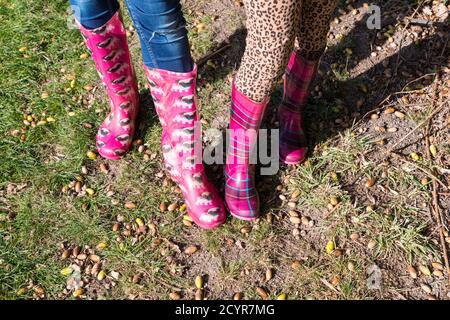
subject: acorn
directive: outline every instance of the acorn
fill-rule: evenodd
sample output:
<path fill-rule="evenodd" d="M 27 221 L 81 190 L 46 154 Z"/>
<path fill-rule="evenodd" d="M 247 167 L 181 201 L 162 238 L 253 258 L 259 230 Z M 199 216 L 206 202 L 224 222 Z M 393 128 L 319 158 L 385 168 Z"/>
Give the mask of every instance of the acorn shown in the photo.
<path fill-rule="evenodd" d="M 196 252 L 199 249 L 195 246 L 193 245 L 189 245 L 191 246 L 186 247 L 184 251 L 184 253 L 188 254 L 192 254 Z"/>
<path fill-rule="evenodd" d="M 195 280 L 195 285 L 198 289 L 202 289 L 203 287 L 203 280 L 202 276 L 197 276 Z"/>
<path fill-rule="evenodd" d="M 181 299 L 181 295 L 177 292 L 172 292 L 169 294 L 169 298 L 172 300 L 179 300 Z"/>
<path fill-rule="evenodd" d="M 263 299 L 266 300 L 268 298 L 268 294 L 265 289 L 261 287 L 257 287 L 256 290 L 257 294 Z"/>
<path fill-rule="evenodd" d="M 233 296 L 233 300 L 241 300 L 242 298 L 242 293 L 240 292 L 236 292 Z"/>

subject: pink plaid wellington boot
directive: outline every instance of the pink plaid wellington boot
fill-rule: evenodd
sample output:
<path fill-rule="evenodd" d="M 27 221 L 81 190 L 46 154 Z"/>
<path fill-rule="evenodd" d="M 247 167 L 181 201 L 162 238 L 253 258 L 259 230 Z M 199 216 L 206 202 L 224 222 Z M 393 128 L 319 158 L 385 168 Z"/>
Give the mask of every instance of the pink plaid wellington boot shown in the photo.
<path fill-rule="evenodd" d="M 111 111 L 106 119 L 99 128 L 96 138 L 98 151 L 102 157 L 113 160 L 118 159 L 130 149 L 135 129 L 135 121 L 138 113 L 139 105 L 138 89 L 128 47 L 125 29 L 118 11 L 106 24 L 96 29 L 89 30 L 79 25 L 80 30 L 90 51 L 98 72 L 102 81 L 105 86 L 110 99 Z"/>
<path fill-rule="evenodd" d="M 165 166 L 174 182 L 180 187 L 187 206 L 188 213 L 197 225 L 206 229 L 210 229 L 220 226 L 226 219 L 226 214 L 223 203 L 216 189 L 207 179 L 202 162 L 197 156 L 196 151 L 201 155 L 201 135 L 198 118 L 195 94 L 197 69 L 195 65 L 194 70 L 187 73 L 180 73 L 151 68 L 145 68 L 153 101 L 163 129 L 161 140 Z"/>
<path fill-rule="evenodd" d="M 303 111 L 310 93 L 312 82 L 317 72 L 318 61 L 309 61 L 305 59 L 295 50 L 291 55 L 285 74 L 284 85 L 284 96 L 278 110 L 278 117 L 280 125 L 280 148 L 279 152 L 281 161 L 289 165 L 301 163 L 305 159 L 307 152 L 307 144 L 305 135 L 303 129 Z"/>
<path fill-rule="evenodd" d="M 256 146 L 259 127 L 266 107 L 269 99 L 259 103 L 251 100 L 239 91 L 233 83 L 232 94 L 232 100 L 229 130 L 229 143 L 226 160 L 225 171 L 225 199 L 228 210 L 234 216 L 240 219 L 247 220 L 253 220 L 257 218 L 259 214 L 259 197 L 255 185 L 255 173 L 256 165 L 250 161 L 251 154 Z"/>

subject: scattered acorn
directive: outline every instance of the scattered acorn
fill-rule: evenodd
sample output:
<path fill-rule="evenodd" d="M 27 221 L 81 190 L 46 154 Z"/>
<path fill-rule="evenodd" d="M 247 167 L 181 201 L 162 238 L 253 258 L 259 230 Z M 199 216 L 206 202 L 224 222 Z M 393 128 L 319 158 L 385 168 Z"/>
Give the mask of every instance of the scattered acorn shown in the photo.
<path fill-rule="evenodd" d="M 349 261 L 351 262 L 348 262 L 347 267 L 349 271 L 353 272 L 355 270 L 355 266 L 353 262 Z"/>
<path fill-rule="evenodd" d="M 97 275 L 97 279 L 100 281 L 102 281 L 106 276 L 106 272 L 103 270 L 101 270 Z"/>
<path fill-rule="evenodd" d="M 120 226 L 121 225 L 117 222 L 118 223 L 114 223 L 112 229 L 113 232 L 117 232 L 119 230 Z"/>
<path fill-rule="evenodd" d="M 177 203 L 174 203 L 170 204 L 167 208 L 167 209 L 169 212 L 173 211 L 177 209 Z"/>
<path fill-rule="evenodd" d="M 422 284 L 421 287 L 422 290 L 427 293 L 430 294 L 432 293 L 432 290 L 430 286 L 426 284 Z"/>
<path fill-rule="evenodd" d="M 233 296 L 233 300 L 241 300 L 242 298 L 242 293 L 240 292 L 236 292 Z"/>
<path fill-rule="evenodd" d="M 250 233 L 252 228 L 248 226 L 245 226 L 241 228 L 240 231 L 242 234 L 246 234 Z"/>
<path fill-rule="evenodd" d="M 376 180 L 374 178 L 371 178 L 367 179 L 365 184 L 366 188 L 370 188 L 375 184 Z"/>
<path fill-rule="evenodd" d="M 89 159 L 94 160 L 97 158 L 97 154 L 92 151 L 88 151 L 86 154 Z"/>
<path fill-rule="evenodd" d="M 195 281 L 195 285 L 198 289 L 202 289 L 203 287 L 203 277 L 199 275 L 199 276 L 196 277 Z"/>
<path fill-rule="evenodd" d="M 432 144 L 433 145 L 430 145 L 429 149 L 432 156 L 435 157 L 437 153 L 437 148 L 436 146 Z"/>
<path fill-rule="evenodd" d="M 301 223 L 301 219 L 298 217 L 294 217 L 292 215 L 289 219 L 291 223 L 292 223 L 297 225 Z"/>
<path fill-rule="evenodd" d="M 169 298 L 172 300 L 179 300 L 181 299 L 181 295 L 177 292 L 172 292 L 169 294 Z"/>
<path fill-rule="evenodd" d="M 107 164 L 103 163 L 101 163 L 99 167 L 101 172 L 105 174 L 107 174 L 109 172 L 109 168 L 108 168 Z"/>
<path fill-rule="evenodd" d="M 281 293 L 277 296 L 277 300 L 286 300 L 287 298 L 287 297 L 286 293 Z"/>
<path fill-rule="evenodd" d="M 84 290 L 81 288 L 77 288 L 79 289 L 74 290 L 73 295 L 73 297 L 78 298 L 84 293 Z"/>
<path fill-rule="evenodd" d="M 420 272 L 426 276 L 431 276 L 431 272 L 429 268 L 425 265 L 419 265 L 419 268 Z"/>
<path fill-rule="evenodd" d="M 357 233 L 353 233 L 350 235 L 350 239 L 353 241 L 355 241 L 359 239 L 359 235 Z"/>
<path fill-rule="evenodd" d="M 367 245 L 368 249 L 370 249 L 370 250 L 375 248 L 377 244 L 377 243 L 376 241 L 372 239 L 372 240 L 369 241 Z"/>
<path fill-rule="evenodd" d="M 141 280 L 142 277 L 141 274 L 138 273 L 134 275 L 132 279 L 132 282 L 136 284 L 138 284 Z"/>
<path fill-rule="evenodd" d="M 301 264 L 300 261 L 296 260 L 294 261 L 293 261 L 291 265 L 292 269 L 296 269 L 300 268 Z"/>
<path fill-rule="evenodd" d="M 329 200 L 330 200 L 330 204 L 334 206 L 336 206 L 339 202 L 338 198 L 334 196 L 331 196 Z"/>
<path fill-rule="evenodd" d="M 196 290 L 195 296 L 195 300 L 203 300 L 204 296 L 204 294 L 203 290 L 199 288 L 199 289 Z"/>
<path fill-rule="evenodd" d="M 196 252 L 197 252 L 198 248 L 196 246 L 192 245 L 188 246 L 187 246 L 184 251 L 184 253 L 188 254 L 192 254 Z"/>
<path fill-rule="evenodd" d="M 257 287 L 256 290 L 257 294 L 263 299 L 266 300 L 268 298 L 268 294 L 266 290 L 265 289 L 261 287 Z"/>
<path fill-rule="evenodd" d="M 134 209 L 136 208 L 136 204 L 130 201 L 129 201 L 125 203 L 124 206 L 126 209 Z"/>
<path fill-rule="evenodd" d="M 438 262 L 432 262 L 432 266 L 433 268 L 438 270 L 442 270 L 444 269 L 442 264 Z"/>
<path fill-rule="evenodd" d="M 326 252 L 329 254 L 333 252 L 335 248 L 334 242 L 332 241 L 328 241 L 326 245 Z"/>
<path fill-rule="evenodd" d="M 418 276 L 417 273 L 416 269 L 412 266 L 408 266 L 407 270 L 408 272 L 411 277 L 411 278 L 416 279 L 417 279 Z"/>
<path fill-rule="evenodd" d="M 265 280 L 268 281 L 272 279 L 273 277 L 273 269 L 269 268 L 266 271 L 265 276 Z"/>
<path fill-rule="evenodd" d="M 162 202 L 159 206 L 160 211 L 164 212 L 165 211 L 167 210 L 167 206 L 166 203 Z"/>

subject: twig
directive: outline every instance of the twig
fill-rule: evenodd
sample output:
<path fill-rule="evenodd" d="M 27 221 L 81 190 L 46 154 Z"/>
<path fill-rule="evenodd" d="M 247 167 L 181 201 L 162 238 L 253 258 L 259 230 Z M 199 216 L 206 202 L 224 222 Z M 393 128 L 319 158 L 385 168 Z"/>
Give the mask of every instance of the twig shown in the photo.
<path fill-rule="evenodd" d="M 177 291 L 182 291 L 182 289 L 172 285 L 159 278 L 151 274 L 147 271 L 145 271 L 145 274 L 152 280 L 172 290 Z"/>
<path fill-rule="evenodd" d="M 399 62 L 401 54 L 402 47 L 406 29 L 408 28 L 411 23 L 411 20 L 414 18 L 418 11 L 422 6 L 425 1 L 426 0 L 422 0 L 414 11 L 410 18 L 412 18 L 411 19 L 407 21 L 401 32 L 401 37 L 399 45 L 399 48 L 397 56 L 396 63 L 394 71 L 394 75 L 397 75 L 398 65 L 399 67 Z"/>
<path fill-rule="evenodd" d="M 429 73 L 425 74 L 408 82 L 408 83 L 403 86 L 402 91 L 412 83 L 413 83 L 422 79 L 431 75 L 436 75 L 436 73 Z"/>
<path fill-rule="evenodd" d="M 411 25 L 417 25 L 426 27 L 431 26 L 429 27 L 433 26 L 433 21 L 426 19 L 417 18 L 415 19 L 411 19 L 410 22 Z"/>
<path fill-rule="evenodd" d="M 413 166 L 424 173 L 430 178 L 434 181 L 438 182 L 445 190 L 448 190 L 448 187 L 437 177 L 431 172 L 421 167 L 415 163 L 406 159 L 400 155 L 396 153 L 391 153 L 391 157 L 392 156 L 403 162 L 407 163 Z"/>
<path fill-rule="evenodd" d="M 436 114 L 440 111 L 444 105 L 444 103 L 443 103 L 435 110 L 424 120 L 420 123 L 418 125 L 405 135 L 387 150 L 386 153 L 388 154 L 392 153 L 395 149 L 396 145 L 397 146 L 413 133 L 427 122 Z"/>
<path fill-rule="evenodd" d="M 448 284 L 450 287 L 450 265 L 448 256 L 446 243 L 444 233 L 444 228 L 443 219 L 441 215 L 439 203 L 439 198 L 437 193 L 438 187 L 436 180 L 432 180 L 432 211 L 434 214 L 438 225 L 441 245 L 442 246 L 443 256 L 447 272 L 448 280 Z M 432 158 L 430 150 L 429 132 L 431 126 L 432 118 L 430 117 L 427 125 L 425 131 L 425 145 L 427 158 L 432 162 Z M 435 80 L 433 101 L 431 106 L 434 106 L 436 102 L 437 96 L 437 85 L 439 78 L 439 73 L 436 80 Z"/>
<path fill-rule="evenodd" d="M 323 284 L 327 287 L 333 291 L 338 294 L 341 294 L 341 292 L 334 287 L 325 279 L 322 278 L 320 279 Z"/>
<path fill-rule="evenodd" d="M 326 219 L 335 211 L 336 211 L 339 206 L 340 206 L 341 202 L 340 202 L 335 206 L 329 211 L 327 212 L 323 215 L 324 220 L 325 219 Z"/>
<path fill-rule="evenodd" d="M 214 56 L 224 51 L 230 47 L 231 47 L 231 44 L 225 44 L 224 46 L 220 47 L 216 50 L 197 60 L 197 66 L 200 67 L 204 64 L 210 59 Z"/>

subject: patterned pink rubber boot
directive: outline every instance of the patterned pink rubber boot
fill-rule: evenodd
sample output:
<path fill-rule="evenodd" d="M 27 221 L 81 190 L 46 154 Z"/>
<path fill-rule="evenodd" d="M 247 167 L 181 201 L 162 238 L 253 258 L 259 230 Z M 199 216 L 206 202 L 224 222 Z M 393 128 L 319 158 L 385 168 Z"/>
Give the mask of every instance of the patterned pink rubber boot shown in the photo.
<path fill-rule="evenodd" d="M 253 220 L 257 218 L 259 214 L 259 197 L 255 185 L 255 173 L 256 165 L 250 161 L 250 157 L 257 143 L 258 130 L 266 107 L 269 99 L 259 103 L 253 101 L 240 92 L 233 83 L 232 94 L 232 101 L 229 131 L 229 143 L 226 160 L 225 171 L 225 199 L 228 210 L 234 216 L 240 219 L 247 220 Z"/>
<path fill-rule="evenodd" d="M 278 117 L 280 125 L 280 147 L 279 152 L 281 161 L 288 165 L 299 164 L 306 158 L 307 150 L 307 143 L 303 128 L 303 112 L 310 93 L 312 82 L 317 72 L 318 65 L 318 61 L 309 61 L 305 59 L 295 50 L 291 55 L 285 74 L 284 85 L 284 96 L 278 110 Z"/>
<path fill-rule="evenodd" d="M 125 29 L 118 11 L 106 24 L 99 28 L 90 30 L 79 25 L 80 30 L 90 51 L 98 72 L 102 81 L 105 86 L 110 99 L 111 109 L 110 113 L 99 129 L 96 137 L 99 154 L 105 158 L 113 160 L 118 159 L 128 151 L 131 145 L 135 129 L 135 121 L 138 113 L 139 105 L 139 94 L 127 42 Z"/>
<path fill-rule="evenodd" d="M 200 123 L 198 119 L 195 94 L 197 69 L 195 65 L 193 71 L 186 73 L 180 73 L 145 67 L 151 93 L 163 130 L 161 141 L 165 165 L 173 181 L 180 187 L 186 203 L 188 213 L 197 225 L 206 229 L 216 228 L 226 221 L 226 214 L 223 203 L 216 189 L 207 179 L 202 162 L 197 156 L 202 154 Z"/>

